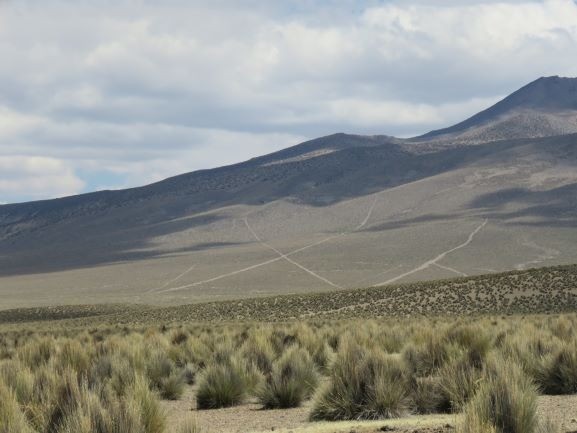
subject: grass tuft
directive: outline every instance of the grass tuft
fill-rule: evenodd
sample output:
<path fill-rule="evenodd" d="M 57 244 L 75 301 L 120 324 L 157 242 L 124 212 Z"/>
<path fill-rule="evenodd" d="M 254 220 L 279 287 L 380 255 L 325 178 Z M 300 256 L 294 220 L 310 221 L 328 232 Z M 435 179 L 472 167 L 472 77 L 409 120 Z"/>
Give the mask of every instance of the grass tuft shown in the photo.
<path fill-rule="evenodd" d="M 312 394 L 318 383 L 318 375 L 316 371 L 315 364 L 307 351 L 296 347 L 292 347 L 279 359 L 274 363 L 271 374 L 267 378 L 265 382 L 259 387 L 256 393 L 260 403 L 267 409 L 278 408 L 288 408 L 300 406 L 302 402 Z"/>
<path fill-rule="evenodd" d="M 245 362 L 236 358 L 222 362 L 216 362 L 210 365 L 203 371 L 199 380 L 199 384 L 197 394 L 197 406 L 201 409 L 211 409 L 235 406 L 243 403 L 249 393 L 255 386 L 254 372 L 252 372 Z"/>
<path fill-rule="evenodd" d="M 371 420 L 401 417 L 409 412 L 410 400 L 409 392 L 410 388 L 410 375 L 400 359 L 377 350 L 363 350 L 355 344 L 348 341 L 342 344 L 334 364 L 330 379 L 330 383 L 317 394 L 310 417 L 313 420 L 347 420 L 364 419 Z"/>
<path fill-rule="evenodd" d="M 465 408 L 464 420 L 460 428 L 460 433 L 475 433 L 489 431 L 497 433 L 536 433 L 538 428 L 538 420 L 536 415 L 537 403 L 537 389 L 532 380 L 525 374 L 521 368 L 501 358 L 494 358 L 488 367 L 486 373 L 486 379 L 480 387 L 478 392 Z"/>

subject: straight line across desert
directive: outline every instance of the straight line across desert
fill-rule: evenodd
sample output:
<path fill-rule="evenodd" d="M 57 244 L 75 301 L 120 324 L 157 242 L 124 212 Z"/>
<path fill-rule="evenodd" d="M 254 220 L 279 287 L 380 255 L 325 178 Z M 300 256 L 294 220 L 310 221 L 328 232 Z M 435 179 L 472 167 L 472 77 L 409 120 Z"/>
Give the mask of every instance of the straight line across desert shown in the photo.
<path fill-rule="evenodd" d="M 577 430 L 577 80 L 577 4 L 573 0 L 444 2 L 228 1 L 210 3 L 173 1 L 47 2 L 0 2 L 0 108 L 0 433 L 334 433 L 395 431 L 402 433 L 571 433 Z"/>

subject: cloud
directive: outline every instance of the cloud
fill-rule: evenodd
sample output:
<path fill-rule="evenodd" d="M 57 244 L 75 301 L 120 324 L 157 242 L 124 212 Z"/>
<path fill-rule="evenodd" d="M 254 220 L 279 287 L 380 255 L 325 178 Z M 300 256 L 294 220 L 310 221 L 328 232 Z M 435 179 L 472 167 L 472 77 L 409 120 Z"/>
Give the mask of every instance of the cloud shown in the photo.
<path fill-rule="evenodd" d="M 283 2 L 218 0 L 214 2 L 171 0 L 157 2 L 141 0 L 99 1 L 32 0 L 0 3 L 0 102 L 0 156 L 43 157 L 60 161 L 90 189 L 100 186 L 133 186 L 185 171 L 238 161 L 310 138 L 339 131 L 357 133 L 406 135 L 417 134 L 458 122 L 541 75 L 577 75 L 577 5 L 572 0 L 522 1 L 370 1 L 302 0 Z M 9 196 L 26 198 L 59 193 L 19 188 Z M 0 191 L 0 200 L 11 200 L 6 192 Z"/>
<path fill-rule="evenodd" d="M 7 201 L 17 201 L 19 197 L 24 196 L 29 199 L 35 199 L 57 197 L 79 193 L 84 186 L 84 182 L 75 175 L 73 169 L 63 161 L 53 158 L 34 156 L 0 156 L 0 196 Z"/>

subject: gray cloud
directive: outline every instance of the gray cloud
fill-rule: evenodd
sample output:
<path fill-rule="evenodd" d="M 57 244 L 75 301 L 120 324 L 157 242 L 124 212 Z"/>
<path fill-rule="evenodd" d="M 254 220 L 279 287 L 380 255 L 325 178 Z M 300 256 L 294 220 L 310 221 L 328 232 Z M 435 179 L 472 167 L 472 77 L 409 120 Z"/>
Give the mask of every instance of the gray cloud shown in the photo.
<path fill-rule="evenodd" d="M 577 75 L 577 6 L 572 0 L 526 1 L 426 1 L 371 1 L 301 0 L 294 2 L 241 1 L 221 0 L 209 3 L 197 1 L 97 1 L 32 0 L 0 3 L 0 58 L 5 59 L 0 70 L 0 158 L 21 169 L 10 171 L 10 183 L 0 181 L 0 201 L 67 194 L 103 185 L 118 186 L 136 185 L 184 171 L 230 163 L 293 144 L 303 139 L 339 131 L 404 135 L 417 134 L 459 121 L 541 75 Z M 30 186 L 42 170 L 26 170 L 30 158 L 47 158 L 60 164 L 63 178 L 78 179 L 50 192 Z M 80 178 L 87 170 L 93 173 L 89 182 Z M 19 178 L 26 188 L 15 188 Z"/>

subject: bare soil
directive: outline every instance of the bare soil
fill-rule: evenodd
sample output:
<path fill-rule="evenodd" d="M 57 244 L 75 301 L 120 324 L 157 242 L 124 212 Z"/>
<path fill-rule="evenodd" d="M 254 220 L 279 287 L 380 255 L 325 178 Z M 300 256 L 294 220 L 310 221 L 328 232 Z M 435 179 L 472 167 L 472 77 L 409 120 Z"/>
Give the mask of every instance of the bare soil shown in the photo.
<path fill-rule="evenodd" d="M 401 433 L 446 433 L 453 432 L 458 421 L 458 415 L 443 414 L 439 415 L 413 416 L 401 419 L 374 421 L 331 422 L 309 422 L 308 417 L 311 406 L 311 401 L 299 408 L 278 410 L 262 410 L 255 401 L 250 401 L 246 404 L 230 408 L 210 410 L 196 410 L 194 387 L 190 387 L 180 401 L 162 402 L 167 413 L 169 431 L 176 428 L 190 413 L 194 414 L 205 433 L 261 433 L 274 431 L 280 433 L 374 433 L 387 431 Z M 540 396 L 538 411 L 540 417 L 550 419 L 560 426 L 562 433 L 577 433 L 577 395 L 569 396 Z"/>

